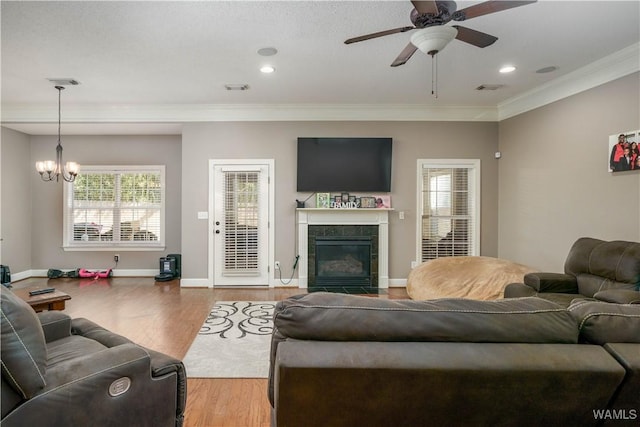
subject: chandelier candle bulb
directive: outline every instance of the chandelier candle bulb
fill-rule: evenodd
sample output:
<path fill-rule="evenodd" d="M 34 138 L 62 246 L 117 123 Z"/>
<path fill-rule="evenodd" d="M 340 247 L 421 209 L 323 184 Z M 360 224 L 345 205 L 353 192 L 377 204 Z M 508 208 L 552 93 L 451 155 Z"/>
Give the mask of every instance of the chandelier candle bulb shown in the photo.
<path fill-rule="evenodd" d="M 75 162 L 67 162 L 65 168 L 71 176 L 72 175 L 77 175 L 79 171 L 79 164 Z"/>

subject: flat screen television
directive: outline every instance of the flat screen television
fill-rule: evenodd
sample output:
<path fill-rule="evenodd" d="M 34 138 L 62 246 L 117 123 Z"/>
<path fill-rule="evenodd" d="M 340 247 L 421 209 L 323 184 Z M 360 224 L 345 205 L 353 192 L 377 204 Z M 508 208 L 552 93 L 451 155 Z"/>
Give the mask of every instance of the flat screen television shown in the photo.
<path fill-rule="evenodd" d="M 326 192 L 391 192 L 392 139 L 384 137 L 338 138 L 325 138 L 299 137 L 297 151 L 297 191 Z"/>

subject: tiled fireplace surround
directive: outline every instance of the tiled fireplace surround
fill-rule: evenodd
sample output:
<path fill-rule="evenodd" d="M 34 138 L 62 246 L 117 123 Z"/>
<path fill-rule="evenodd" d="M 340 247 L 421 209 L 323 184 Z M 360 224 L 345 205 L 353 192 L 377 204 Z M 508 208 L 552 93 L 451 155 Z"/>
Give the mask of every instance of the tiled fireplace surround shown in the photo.
<path fill-rule="evenodd" d="M 388 272 L 388 209 L 324 209 L 302 208 L 297 210 L 298 244 L 300 257 L 299 264 L 299 288 L 308 288 L 311 274 L 314 274 L 313 259 L 313 249 L 315 236 L 330 236 L 353 237 L 372 236 L 372 258 L 371 262 L 373 283 L 380 289 L 388 288 L 389 277 Z"/>

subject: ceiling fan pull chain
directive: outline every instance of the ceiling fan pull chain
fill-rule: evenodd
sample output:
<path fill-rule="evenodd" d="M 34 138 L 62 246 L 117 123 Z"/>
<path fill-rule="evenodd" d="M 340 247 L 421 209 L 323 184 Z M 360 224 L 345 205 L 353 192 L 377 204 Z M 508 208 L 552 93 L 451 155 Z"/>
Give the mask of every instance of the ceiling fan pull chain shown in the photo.
<path fill-rule="evenodd" d="M 431 93 L 434 98 L 438 98 L 437 91 L 437 55 L 432 55 L 432 88 Z"/>

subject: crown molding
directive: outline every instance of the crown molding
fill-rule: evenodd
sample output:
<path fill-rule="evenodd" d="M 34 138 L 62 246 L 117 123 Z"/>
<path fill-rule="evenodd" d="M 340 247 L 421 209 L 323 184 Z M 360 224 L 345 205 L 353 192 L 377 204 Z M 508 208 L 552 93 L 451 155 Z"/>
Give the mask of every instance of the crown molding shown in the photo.
<path fill-rule="evenodd" d="M 65 126 L 75 123 L 176 123 L 234 121 L 418 121 L 497 121 L 497 109 L 493 107 L 450 106 L 440 107 L 416 105 L 383 104 L 379 105 L 363 104 L 237 104 L 204 104 L 200 105 L 177 104 L 173 105 L 113 105 L 107 106 L 85 105 L 65 105 Z M 2 108 L 2 123 L 57 123 L 57 109 L 47 106 L 8 105 Z"/>
<path fill-rule="evenodd" d="M 640 71 L 640 42 L 639 42 L 592 63 L 584 67 L 553 80 L 534 89 L 523 93 L 498 104 L 498 122 L 581 92 L 636 72 Z"/>
<path fill-rule="evenodd" d="M 201 122 L 260 121 L 465 121 L 498 122 L 636 72 L 640 71 L 640 46 L 639 42 L 529 91 L 500 103 L 496 107 L 486 106 L 437 106 L 397 104 L 181 104 L 147 105 L 65 105 L 65 131 L 76 125 L 83 125 L 83 131 L 91 124 L 146 124 L 141 129 L 149 130 L 152 126 Z M 57 109 L 53 106 L 31 105 L 3 105 L 1 123 L 10 128 L 14 125 L 17 130 L 26 129 L 25 133 L 46 133 L 44 129 L 57 121 Z M 180 130 L 180 126 L 173 126 L 172 131 Z M 114 133 L 113 129 L 105 133 Z"/>

